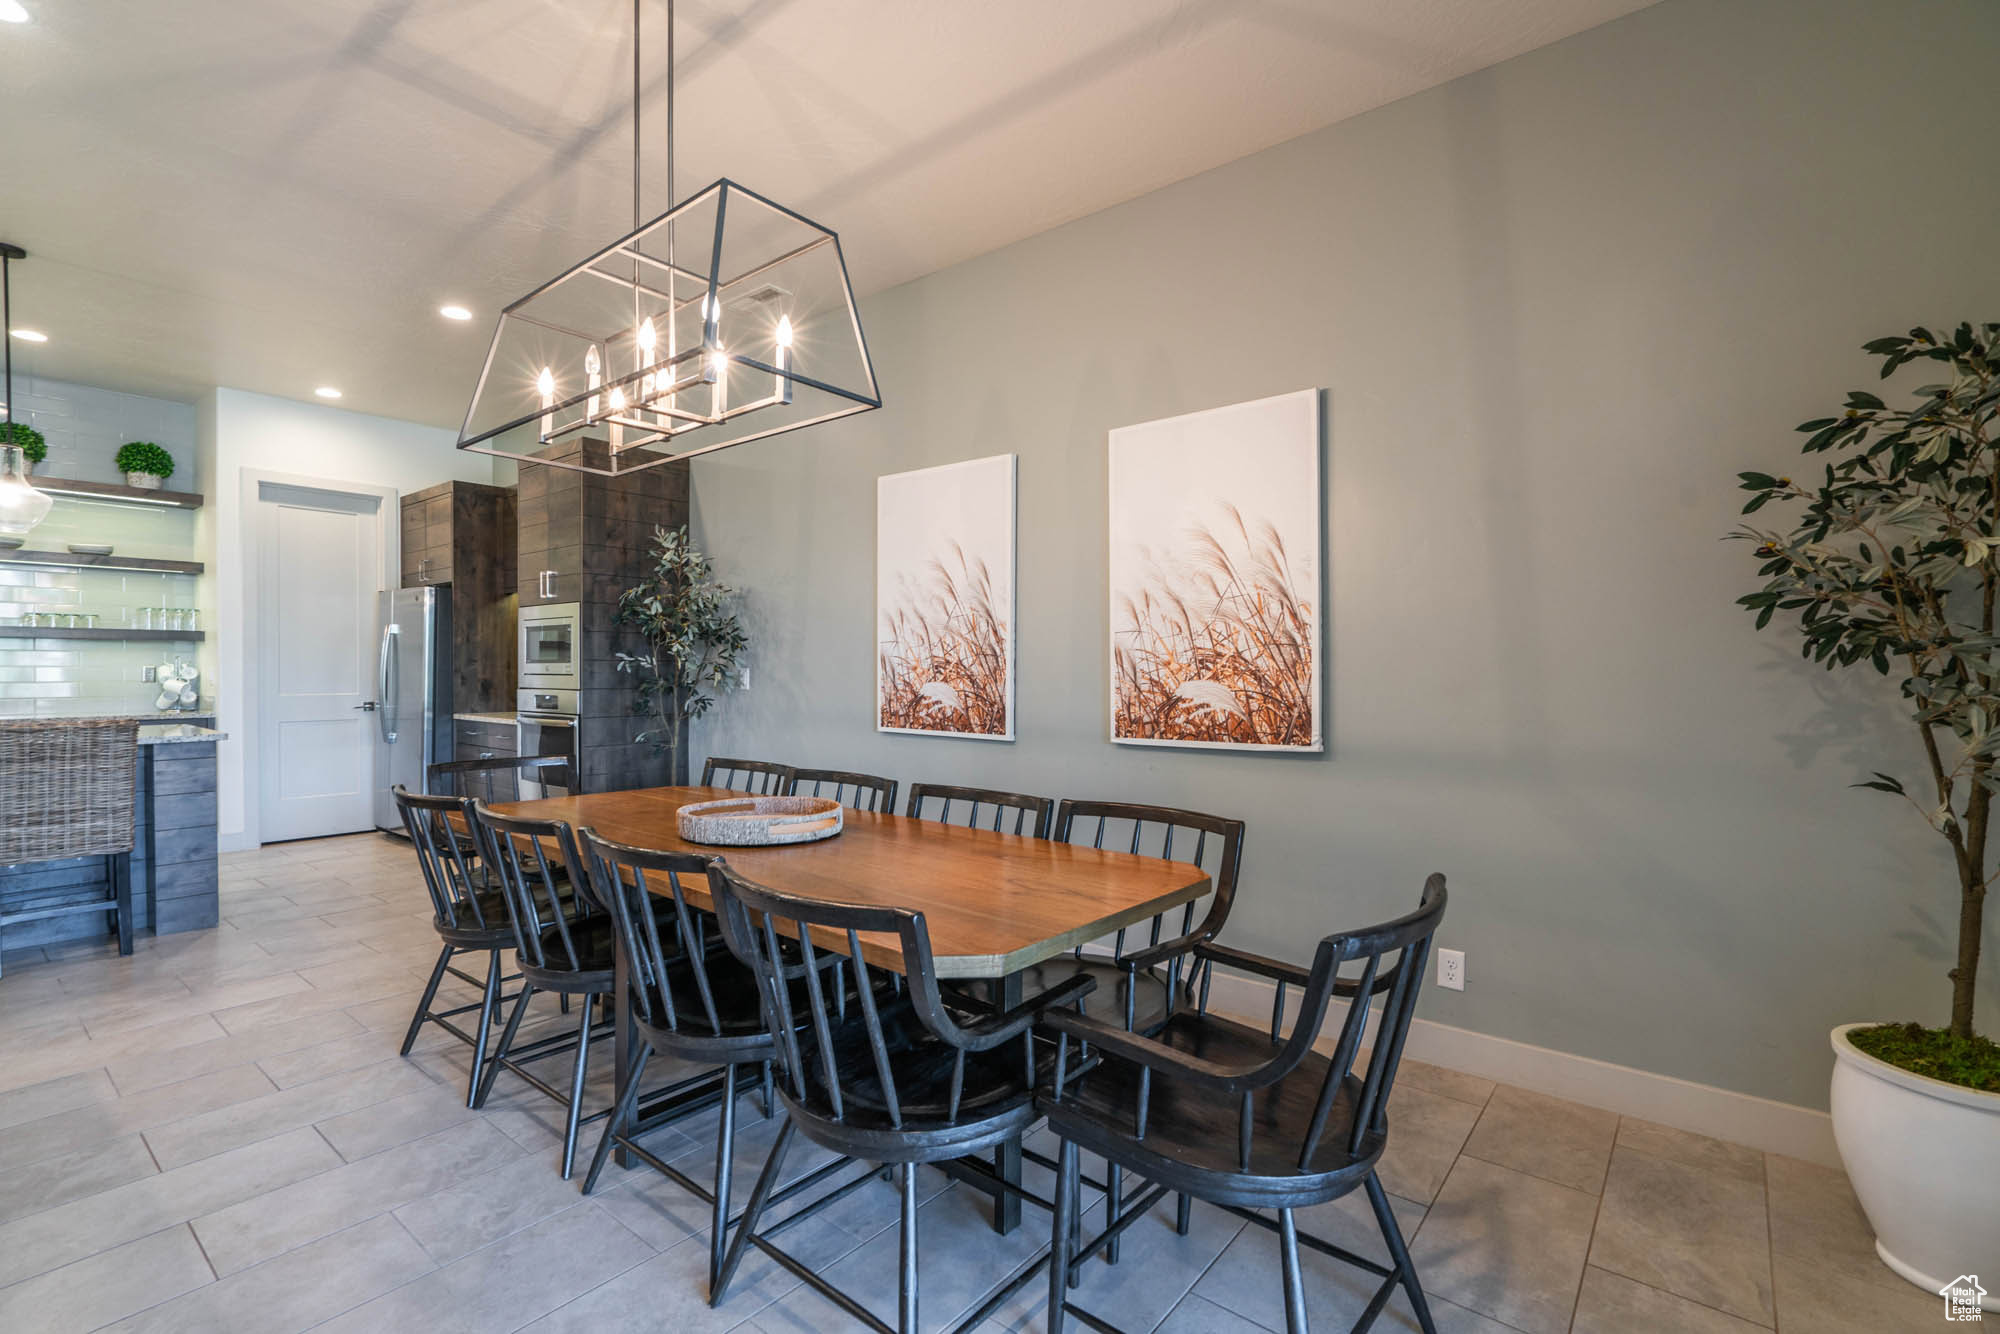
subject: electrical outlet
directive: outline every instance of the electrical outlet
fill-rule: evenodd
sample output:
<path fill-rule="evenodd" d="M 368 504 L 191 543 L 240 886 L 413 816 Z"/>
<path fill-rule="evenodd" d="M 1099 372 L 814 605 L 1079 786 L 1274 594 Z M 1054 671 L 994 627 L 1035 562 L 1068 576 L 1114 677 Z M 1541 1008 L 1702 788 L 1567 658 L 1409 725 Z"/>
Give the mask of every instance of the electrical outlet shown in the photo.
<path fill-rule="evenodd" d="M 155 683 L 157 679 L 157 668 L 153 666 L 142 666 L 139 678 L 142 683 Z"/>
<path fill-rule="evenodd" d="M 747 666 L 740 667 L 739 688 L 745 690 L 749 690 L 751 683 L 750 668 Z"/>
<path fill-rule="evenodd" d="M 1437 955 L 1437 984 L 1446 989 L 1461 991 L 1465 990 L 1465 955 L 1463 951 L 1452 949 L 1439 949 Z"/>

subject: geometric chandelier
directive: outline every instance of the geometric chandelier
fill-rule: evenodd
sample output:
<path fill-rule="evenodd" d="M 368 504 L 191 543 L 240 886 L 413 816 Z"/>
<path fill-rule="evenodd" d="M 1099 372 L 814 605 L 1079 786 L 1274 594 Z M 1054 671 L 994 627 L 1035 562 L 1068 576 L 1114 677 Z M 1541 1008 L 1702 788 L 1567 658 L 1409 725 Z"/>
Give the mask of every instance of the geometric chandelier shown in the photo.
<path fill-rule="evenodd" d="M 497 325 L 457 444 L 464 450 L 613 477 L 877 408 L 881 402 L 838 238 L 833 231 L 725 178 L 672 205 L 672 4 L 668 4 L 668 211 L 638 226 L 637 5 L 634 16 L 634 230 L 506 307 Z"/>

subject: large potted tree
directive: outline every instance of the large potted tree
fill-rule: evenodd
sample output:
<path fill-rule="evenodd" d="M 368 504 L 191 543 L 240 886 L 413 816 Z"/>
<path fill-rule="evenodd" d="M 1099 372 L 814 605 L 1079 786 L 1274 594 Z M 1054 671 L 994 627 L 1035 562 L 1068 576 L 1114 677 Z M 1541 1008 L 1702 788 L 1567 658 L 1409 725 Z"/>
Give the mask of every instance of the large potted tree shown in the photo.
<path fill-rule="evenodd" d="M 1910 779 L 1883 771 L 1858 784 L 1907 801 L 1947 845 L 1958 910 L 1948 1024 L 1935 1028 L 1916 1023 L 1847 1024 L 1834 1029 L 1831 1108 L 1838 1147 L 1885 1264 L 1933 1292 L 1962 1274 L 2000 1274 L 2000 1047 L 1975 1032 L 1975 1001 L 1990 864 L 1989 842 L 2000 778 L 2000 488 L 2000 323 L 1936 334 L 1921 328 L 1864 345 L 1881 360 L 1882 379 L 1915 362 L 1934 377 L 1900 407 L 1857 389 L 1838 413 L 1802 424 L 1814 475 L 1808 482 L 1751 471 L 1740 475 L 1751 515 L 1773 504 L 1798 506 L 1782 531 L 1747 523 L 1731 535 L 1754 543 L 1765 586 L 1739 600 L 1764 628 L 1781 615 L 1802 632 L 1802 655 L 1828 668 L 1870 671 L 1898 682 L 1901 707 L 1919 734 L 1923 767 Z"/>
<path fill-rule="evenodd" d="M 638 681 L 634 710 L 647 721 L 634 740 L 649 743 L 669 758 L 669 783 L 688 782 L 683 744 L 689 720 L 707 713 L 718 695 L 739 686 L 747 638 L 732 608 L 734 590 L 714 579 L 710 559 L 692 544 L 685 525 L 675 529 L 655 528 L 652 569 L 644 582 L 622 593 L 615 616 L 619 624 L 635 629 L 644 640 L 644 653 L 617 652 L 617 670 L 634 675 Z"/>

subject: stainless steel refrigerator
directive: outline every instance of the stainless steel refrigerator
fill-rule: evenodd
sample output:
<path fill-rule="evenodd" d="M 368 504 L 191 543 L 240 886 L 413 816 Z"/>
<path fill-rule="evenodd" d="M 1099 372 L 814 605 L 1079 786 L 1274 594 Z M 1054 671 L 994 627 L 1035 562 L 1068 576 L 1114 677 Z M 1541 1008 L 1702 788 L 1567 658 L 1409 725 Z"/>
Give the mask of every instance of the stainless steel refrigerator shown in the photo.
<path fill-rule="evenodd" d="M 375 823 L 379 829 L 398 834 L 405 832 L 390 789 L 399 784 L 414 792 L 427 792 L 426 779 L 430 765 L 453 758 L 451 591 L 447 585 L 380 592 L 376 695 Z"/>

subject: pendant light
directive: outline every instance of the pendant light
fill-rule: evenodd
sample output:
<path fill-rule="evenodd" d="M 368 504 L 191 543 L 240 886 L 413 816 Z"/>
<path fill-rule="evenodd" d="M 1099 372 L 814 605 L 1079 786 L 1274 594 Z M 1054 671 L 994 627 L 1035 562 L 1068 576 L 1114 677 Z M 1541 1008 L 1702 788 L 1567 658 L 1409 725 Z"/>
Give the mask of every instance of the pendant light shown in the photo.
<path fill-rule="evenodd" d="M 20 548 L 29 532 L 45 518 L 53 504 L 52 498 L 34 487 L 29 480 L 24 450 L 13 442 L 13 417 L 15 397 L 12 372 L 11 263 L 26 257 L 26 250 L 16 245 L 0 241 L 0 343 L 4 343 L 4 418 L 0 420 L 0 549 Z"/>
<path fill-rule="evenodd" d="M 459 449 L 613 477 L 877 408 L 881 401 L 838 238 L 833 231 L 724 177 L 677 204 L 674 195 L 674 10 L 667 0 L 666 212 L 641 222 L 640 0 L 633 0 L 633 230 L 504 308 L 457 442 Z"/>

